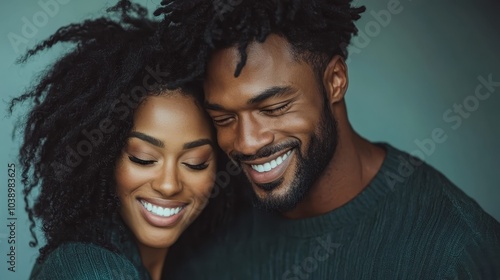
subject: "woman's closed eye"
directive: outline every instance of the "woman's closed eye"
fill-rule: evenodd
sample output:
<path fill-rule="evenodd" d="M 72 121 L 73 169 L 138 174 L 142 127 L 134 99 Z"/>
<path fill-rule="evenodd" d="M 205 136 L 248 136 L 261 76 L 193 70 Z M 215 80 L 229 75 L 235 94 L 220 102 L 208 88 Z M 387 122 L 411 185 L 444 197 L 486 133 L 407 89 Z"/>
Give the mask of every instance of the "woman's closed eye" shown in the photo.
<path fill-rule="evenodd" d="M 129 156 L 130 161 L 131 161 L 138 164 L 143 165 L 151 165 L 155 163 L 157 161 L 155 160 L 146 160 L 138 158 L 134 156 Z"/>
<path fill-rule="evenodd" d="M 193 164 L 183 163 L 189 168 L 195 170 L 203 170 L 205 169 L 210 165 L 206 162 L 204 162 L 200 164 Z"/>

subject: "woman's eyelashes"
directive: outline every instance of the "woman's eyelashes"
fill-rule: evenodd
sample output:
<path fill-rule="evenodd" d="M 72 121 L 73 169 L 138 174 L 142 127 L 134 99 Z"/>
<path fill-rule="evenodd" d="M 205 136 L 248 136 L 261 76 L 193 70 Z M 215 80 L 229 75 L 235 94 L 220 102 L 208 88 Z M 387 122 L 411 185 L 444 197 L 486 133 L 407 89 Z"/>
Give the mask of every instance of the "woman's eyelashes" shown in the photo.
<path fill-rule="evenodd" d="M 184 164 L 189 168 L 195 170 L 203 170 L 205 169 L 210 165 L 206 162 L 204 162 L 200 164 L 194 164 L 196 165 L 185 163 Z"/>
<path fill-rule="evenodd" d="M 137 157 L 133 156 L 129 156 L 129 160 L 137 164 L 147 166 L 147 165 L 151 165 L 157 162 L 156 160 L 147 160 L 141 159 Z M 209 165 L 207 161 L 206 161 L 199 164 L 195 164 L 183 163 L 184 165 L 193 170 L 202 170 L 206 169 Z"/>
<path fill-rule="evenodd" d="M 150 165 L 155 163 L 157 161 L 153 160 L 145 160 L 138 158 L 134 156 L 129 156 L 129 160 L 135 163 L 142 165 Z"/>

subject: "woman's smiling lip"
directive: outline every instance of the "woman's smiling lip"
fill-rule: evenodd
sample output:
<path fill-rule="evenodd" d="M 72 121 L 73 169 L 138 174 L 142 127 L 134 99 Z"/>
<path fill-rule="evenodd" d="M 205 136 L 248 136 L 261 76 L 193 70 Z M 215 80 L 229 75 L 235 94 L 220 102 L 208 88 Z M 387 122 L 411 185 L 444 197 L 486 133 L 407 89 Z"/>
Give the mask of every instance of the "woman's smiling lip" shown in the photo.
<path fill-rule="evenodd" d="M 138 197 L 138 200 L 140 200 L 148 202 L 154 205 L 159 206 L 165 208 L 172 208 L 183 207 L 188 204 L 180 201 L 172 200 L 157 198 L 152 198 Z"/>
<path fill-rule="evenodd" d="M 147 222 L 153 226 L 158 227 L 171 227 L 177 224 L 177 222 L 181 220 L 185 212 L 187 204 L 173 201 L 167 201 L 163 200 L 164 202 L 160 207 L 168 210 L 171 213 L 162 213 L 162 215 L 154 214 L 153 212 L 158 212 L 157 209 L 149 211 L 146 206 L 148 203 L 150 208 L 151 206 L 150 201 L 156 199 L 138 199 L 137 202 L 139 205 L 141 214 Z M 158 207 L 159 205 L 157 204 L 153 207 Z M 170 202 L 166 204 L 165 202 Z M 165 205 L 168 204 L 168 206 Z"/>

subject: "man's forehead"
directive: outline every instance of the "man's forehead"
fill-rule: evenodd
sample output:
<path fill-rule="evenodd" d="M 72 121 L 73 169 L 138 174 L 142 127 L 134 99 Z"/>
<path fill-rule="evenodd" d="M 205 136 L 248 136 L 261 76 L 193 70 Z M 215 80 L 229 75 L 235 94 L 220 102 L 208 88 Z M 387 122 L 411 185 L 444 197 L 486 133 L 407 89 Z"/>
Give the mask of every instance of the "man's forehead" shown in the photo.
<path fill-rule="evenodd" d="M 262 67 L 271 63 L 284 62 L 296 62 L 293 56 L 290 45 L 283 37 L 271 33 L 264 42 L 253 41 L 246 47 L 246 58 L 245 65 L 242 72 L 247 68 L 257 69 Z M 226 70 L 223 72 L 229 72 L 233 75 L 238 64 L 242 58 L 238 46 L 232 46 L 232 47 L 216 50 L 211 56 L 208 67 L 208 75 L 215 73 L 221 74 L 219 70 Z"/>

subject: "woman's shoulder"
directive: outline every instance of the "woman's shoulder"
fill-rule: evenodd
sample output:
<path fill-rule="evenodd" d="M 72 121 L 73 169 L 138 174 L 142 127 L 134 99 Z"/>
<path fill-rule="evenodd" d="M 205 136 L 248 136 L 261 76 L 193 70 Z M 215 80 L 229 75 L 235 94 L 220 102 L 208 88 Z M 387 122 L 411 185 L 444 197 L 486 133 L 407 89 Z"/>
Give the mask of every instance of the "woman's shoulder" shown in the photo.
<path fill-rule="evenodd" d="M 76 279 L 80 280 L 103 279 L 143 279 L 144 277 L 140 272 L 126 256 L 94 244 L 84 243 L 67 243 L 59 246 L 46 257 L 41 264 L 35 264 L 30 279 Z"/>

